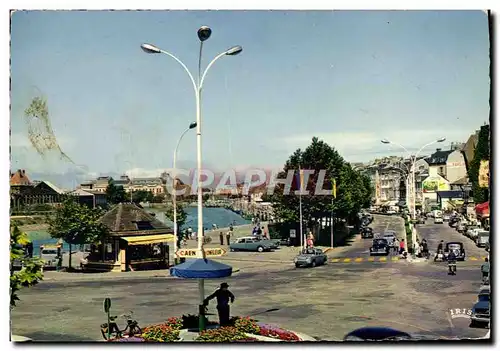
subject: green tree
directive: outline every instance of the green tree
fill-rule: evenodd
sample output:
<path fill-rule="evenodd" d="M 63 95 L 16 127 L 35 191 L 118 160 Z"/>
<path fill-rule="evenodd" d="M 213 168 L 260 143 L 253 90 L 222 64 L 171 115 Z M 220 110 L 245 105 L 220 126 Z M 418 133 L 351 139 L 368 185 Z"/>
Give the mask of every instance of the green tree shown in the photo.
<path fill-rule="evenodd" d="M 162 203 L 164 202 L 166 198 L 165 194 L 158 194 L 154 196 L 151 202 L 154 203 Z"/>
<path fill-rule="evenodd" d="M 332 196 L 320 195 L 314 195 L 320 171 L 326 170 L 323 188 L 331 190 L 333 177 L 337 180 L 337 186 L 339 186 L 338 180 L 344 163 L 343 159 L 336 150 L 326 143 L 314 137 L 311 144 L 303 151 L 299 149 L 294 152 L 285 163 L 283 171 L 278 177 L 285 179 L 289 170 L 294 170 L 294 178 L 292 190 L 298 190 L 299 184 L 297 177 L 299 169 L 306 170 L 314 170 L 307 183 L 307 195 L 302 195 L 303 220 L 306 225 L 311 227 L 321 218 L 330 216 L 332 210 L 337 209 L 338 200 L 334 200 L 332 205 Z M 276 215 L 286 222 L 299 222 L 299 209 L 300 197 L 292 193 L 288 194 L 283 194 L 284 186 L 279 184 L 271 198 Z"/>
<path fill-rule="evenodd" d="M 52 238 L 61 239 L 70 244 L 69 268 L 71 265 L 71 245 L 76 245 L 96 243 L 101 242 L 108 233 L 108 228 L 103 224 L 99 220 L 103 213 L 102 209 L 96 208 L 96 209 L 77 203 L 73 198 L 69 198 L 59 207 L 58 207 L 53 215 L 47 217 L 48 231 Z"/>
<path fill-rule="evenodd" d="M 12 225 L 10 229 L 10 307 L 12 308 L 16 306 L 16 301 L 20 301 L 17 292 L 24 287 L 29 287 L 36 284 L 43 279 L 43 275 L 42 271 L 43 263 L 39 258 L 30 258 L 25 256 L 24 246 L 30 242 L 26 233 L 22 232 L 17 225 Z M 14 263 L 22 265 L 21 271 L 14 272 Z"/>
<path fill-rule="evenodd" d="M 137 204 L 141 202 L 153 202 L 154 196 L 152 192 L 145 190 L 137 190 L 139 191 L 134 191 L 132 194 L 132 201 Z"/>
<path fill-rule="evenodd" d="M 343 159 L 335 149 L 315 136 L 310 144 L 303 152 L 300 148 L 294 152 L 285 163 L 283 170 L 278 177 L 282 179 L 286 178 L 288 170 L 294 170 L 297 176 L 299 168 L 306 170 L 314 170 L 314 174 L 310 176 L 307 185 L 307 195 L 302 195 L 302 203 L 303 221 L 307 226 L 312 227 L 322 218 L 329 218 L 333 210 L 337 218 L 354 219 L 359 210 L 370 203 L 371 195 L 371 181 L 355 170 Z M 289 195 L 283 194 L 284 185 L 279 184 L 271 198 L 276 216 L 286 222 L 299 222 L 299 208 L 300 198 L 293 193 Z M 314 195 L 321 169 L 325 171 L 323 188 L 331 190 L 333 186 L 333 177 L 336 181 L 337 188 L 335 200 L 332 195 Z M 299 188 L 298 180 L 294 177 L 292 191 Z"/>
<path fill-rule="evenodd" d="M 177 204 L 177 225 L 178 241 L 177 245 L 180 246 L 180 242 L 183 238 L 183 234 L 181 233 L 180 229 L 185 223 L 187 219 L 187 215 L 182 204 L 178 203 Z M 169 220 L 174 221 L 174 213 L 173 209 L 174 209 L 173 205 L 169 205 L 171 206 L 167 206 L 167 209 L 165 213 L 166 216 Z"/>
<path fill-rule="evenodd" d="M 116 204 L 127 201 L 127 195 L 123 187 L 124 186 L 116 186 L 113 179 L 109 179 L 108 185 L 106 189 L 106 198 L 108 203 L 111 204 Z"/>
<path fill-rule="evenodd" d="M 479 187 L 479 183 L 478 179 L 481 160 L 490 160 L 490 129 L 489 125 L 485 125 L 480 128 L 478 139 L 478 142 L 474 153 L 474 157 L 470 164 L 469 168 L 468 173 L 469 178 L 472 184 L 472 190 L 475 204 L 482 203 L 488 200 L 489 189 Z"/>

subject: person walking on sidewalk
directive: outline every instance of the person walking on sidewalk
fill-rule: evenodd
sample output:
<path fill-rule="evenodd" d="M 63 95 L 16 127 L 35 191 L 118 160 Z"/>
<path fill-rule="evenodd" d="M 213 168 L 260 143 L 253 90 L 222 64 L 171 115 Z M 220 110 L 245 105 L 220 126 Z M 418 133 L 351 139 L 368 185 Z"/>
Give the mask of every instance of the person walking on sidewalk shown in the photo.
<path fill-rule="evenodd" d="M 405 249 L 405 243 L 403 238 L 402 238 L 399 244 L 399 254 L 402 255 L 404 253 Z"/>
<path fill-rule="evenodd" d="M 216 297 L 217 301 L 217 307 L 219 318 L 219 322 L 220 326 L 224 326 L 228 325 L 230 317 L 230 304 L 234 303 L 235 297 L 233 293 L 228 290 L 229 285 L 225 282 L 221 284 L 219 289 L 218 289 L 204 300 L 204 306 L 208 306 L 210 300 Z"/>
<path fill-rule="evenodd" d="M 399 248 L 399 240 L 396 238 L 394 238 L 393 246 L 392 249 L 395 255 L 396 253 L 397 255 Z"/>
<path fill-rule="evenodd" d="M 224 236 L 222 231 L 221 231 L 219 236 L 220 238 L 220 245 L 223 245 L 224 243 Z"/>
<path fill-rule="evenodd" d="M 483 281 L 487 280 L 488 276 L 489 278 L 490 265 L 489 260 L 486 256 L 485 261 L 486 262 L 482 264 L 481 269 Z"/>
<path fill-rule="evenodd" d="M 226 238 L 227 246 L 231 245 L 230 244 L 230 239 L 232 235 L 232 231 L 230 229 L 226 234 Z"/>

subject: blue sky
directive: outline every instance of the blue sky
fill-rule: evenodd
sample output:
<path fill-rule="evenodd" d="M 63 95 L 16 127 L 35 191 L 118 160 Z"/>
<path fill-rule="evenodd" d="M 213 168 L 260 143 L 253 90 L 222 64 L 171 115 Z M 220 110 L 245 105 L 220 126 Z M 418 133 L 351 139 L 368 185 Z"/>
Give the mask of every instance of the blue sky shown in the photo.
<path fill-rule="evenodd" d="M 281 166 L 294 149 L 306 146 L 315 134 L 330 143 L 349 161 L 366 161 L 383 155 L 399 154 L 399 149 L 379 143 L 381 138 L 388 138 L 413 150 L 443 135 L 450 141 L 463 141 L 489 118 L 489 40 L 487 15 L 480 11 L 293 11 L 228 11 L 54 12 L 16 12 L 12 17 L 11 57 L 12 63 L 12 169 L 23 168 L 33 172 L 64 172 L 76 167 L 50 153 L 43 159 L 29 143 L 27 126 L 22 113 L 33 97 L 42 94 L 48 101 L 52 127 L 63 150 L 80 167 L 91 173 L 121 172 L 134 169 L 136 175 L 150 175 L 171 167 L 173 150 L 180 134 L 195 117 L 194 93 L 190 81 L 180 65 L 166 55 L 147 55 L 139 48 L 142 42 L 152 43 L 176 55 L 196 74 L 199 44 L 196 32 L 200 25 L 209 25 L 214 32 L 204 47 L 204 65 L 217 54 L 234 45 L 243 45 L 243 52 L 239 56 L 221 58 L 211 69 L 205 83 L 203 95 L 203 167 L 216 169 Z M 186 135 L 179 151 L 179 167 L 192 167 L 196 158 L 195 132 Z"/>

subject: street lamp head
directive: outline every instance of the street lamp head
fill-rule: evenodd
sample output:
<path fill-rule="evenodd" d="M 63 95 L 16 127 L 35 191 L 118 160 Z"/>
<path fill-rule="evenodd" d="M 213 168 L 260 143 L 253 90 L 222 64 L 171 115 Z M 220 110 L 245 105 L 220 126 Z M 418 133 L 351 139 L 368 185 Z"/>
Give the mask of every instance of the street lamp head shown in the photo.
<path fill-rule="evenodd" d="M 232 47 L 225 52 L 226 56 L 227 55 L 233 56 L 238 54 L 242 52 L 242 47 L 238 45 L 239 46 L 236 46 Z"/>
<path fill-rule="evenodd" d="M 145 43 L 141 45 L 142 50 L 147 53 L 152 54 L 161 53 L 161 50 L 157 47 L 151 44 L 150 44 Z"/>
<path fill-rule="evenodd" d="M 203 26 L 199 28 L 197 33 L 198 35 L 198 37 L 201 42 L 205 41 L 210 38 L 212 32 L 210 28 L 207 26 Z"/>
<path fill-rule="evenodd" d="M 189 126 L 189 129 L 193 129 L 197 127 L 197 123 L 196 122 L 192 122 Z"/>
<path fill-rule="evenodd" d="M 390 144 L 390 141 L 386 139 L 382 139 L 381 142 L 385 144 Z"/>
<path fill-rule="evenodd" d="M 443 142 L 447 139 L 444 137 L 437 140 L 438 143 Z"/>

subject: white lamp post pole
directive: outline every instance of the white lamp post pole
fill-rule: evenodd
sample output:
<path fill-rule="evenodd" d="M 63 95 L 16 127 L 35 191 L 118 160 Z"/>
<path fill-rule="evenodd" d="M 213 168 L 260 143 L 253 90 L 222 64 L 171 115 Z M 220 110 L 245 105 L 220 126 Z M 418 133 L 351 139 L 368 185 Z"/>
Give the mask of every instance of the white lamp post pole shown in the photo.
<path fill-rule="evenodd" d="M 242 46 L 234 46 L 216 56 L 208 65 L 202 74 L 199 74 L 198 84 L 195 80 L 193 76 L 187 67 L 182 61 L 172 54 L 153 45 L 149 44 L 142 44 L 141 47 L 146 53 L 156 54 L 160 53 L 168 55 L 181 65 L 188 75 L 192 84 L 195 94 L 196 107 L 197 139 L 197 173 L 198 215 L 198 250 L 197 257 L 202 258 L 204 257 L 203 243 L 204 241 L 203 224 L 203 207 L 202 200 L 201 173 L 202 158 L 201 119 L 201 93 L 204 80 L 211 66 L 220 58 L 226 55 L 231 56 L 239 54 L 242 50 Z M 199 68 L 201 68 L 201 63 L 202 43 L 210 37 L 211 32 L 210 28 L 203 26 L 198 31 L 198 36 L 201 41 L 199 63 Z"/>
<path fill-rule="evenodd" d="M 176 163 L 178 151 L 179 146 L 185 134 L 190 130 L 196 127 L 197 124 L 194 121 L 181 135 L 179 138 L 174 151 L 173 160 L 173 169 L 174 173 L 173 177 L 172 197 L 173 209 L 174 234 L 174 246 L 173 244 L 174 252 L 174 263 L 177 264 L 178 260 L 176 255 L 177 253 L 178 232 L 177 215 L 177 207 L 176 202 L 177 190 L 176 186 L 177 180 L 177 172 Z"/>

